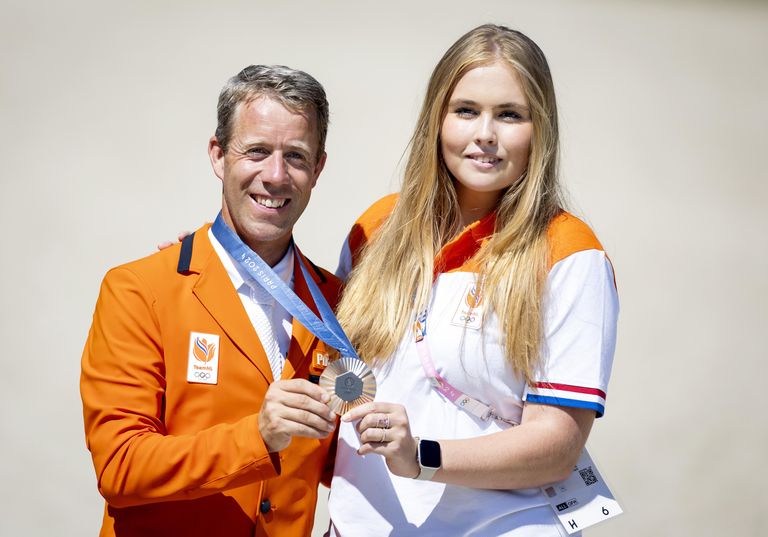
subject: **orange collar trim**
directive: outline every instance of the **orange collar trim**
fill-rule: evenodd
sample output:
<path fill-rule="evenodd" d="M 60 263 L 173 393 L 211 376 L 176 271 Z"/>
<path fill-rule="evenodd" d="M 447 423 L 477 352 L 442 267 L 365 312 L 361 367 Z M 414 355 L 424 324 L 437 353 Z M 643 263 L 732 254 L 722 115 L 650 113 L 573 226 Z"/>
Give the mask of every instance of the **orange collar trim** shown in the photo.
<path fill-rule="evenodd" d="M 495 210 L 480 220 L 476 221 L 464 228 L 460 234 L 442 247 L 434 262 L 434 276 L 446 272 L 450 272 L 460 268 L 466 264 L 468 260 L 472 258 L 487 241 L 495 231 L 496 213 Z"/>

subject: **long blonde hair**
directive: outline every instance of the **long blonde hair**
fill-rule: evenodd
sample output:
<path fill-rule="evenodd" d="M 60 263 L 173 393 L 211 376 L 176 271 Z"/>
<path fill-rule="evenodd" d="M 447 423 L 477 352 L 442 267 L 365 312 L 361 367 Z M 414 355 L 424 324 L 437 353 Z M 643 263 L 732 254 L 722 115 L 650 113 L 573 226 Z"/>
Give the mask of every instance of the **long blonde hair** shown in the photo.
<path fill-rule="evenodd" d="M 505 27 L 487 24 L 471 30 L 450 47 L 434 69 L 411 142 L 400 196 L 392 213 L 365 248 L 352 274 L 339 307 L 338 316 L 352 342 L 366 361 L 383 360 L 392 355 L 418 312 L 426 306 L 433 283 L 433 263 L 440 248 L 463 229 L 455 186 L 440 151 L 440 129 L 454 88 L 463 75 L 471 69 L 501 60 L 506 62 L 516 71 L 528 101 L 533 128 L 528 167 L 523 176 L 505 191 L 497 207 L 494 235 L 476 256 L 485 299 L 499 319 L 507 358 L 517 373 L 530 380 L 537 365 L 542 338 L 541 301 L 548 264 L 547 228 L 552 218 L 562 210 L 558 179 L 558 126 L 554 88 L 545 56 L 535 43 L 523 34 Z"/>

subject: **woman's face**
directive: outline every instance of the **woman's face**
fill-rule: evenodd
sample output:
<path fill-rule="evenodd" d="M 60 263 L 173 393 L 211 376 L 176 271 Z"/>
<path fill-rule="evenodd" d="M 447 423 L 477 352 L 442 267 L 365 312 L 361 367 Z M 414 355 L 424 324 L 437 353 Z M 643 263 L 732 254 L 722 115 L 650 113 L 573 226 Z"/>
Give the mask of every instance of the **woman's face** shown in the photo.
<path fill-rule="evenodd" d="M 528 103 L 516 73 L 508 64 L 500 61 L 492 64 L 475 68 L 467 72 L 459 81 L 450 97 L 446 116 L 443 120 L 441 131 L 441 151 L 448 169 L 455 179 L 459 202 L 463 210 L 479 210 L 479 216 L 486 214 L 496 205 L 503 191 L 517 180 L 523 173 L 527 166 L 533 129 Z"/>

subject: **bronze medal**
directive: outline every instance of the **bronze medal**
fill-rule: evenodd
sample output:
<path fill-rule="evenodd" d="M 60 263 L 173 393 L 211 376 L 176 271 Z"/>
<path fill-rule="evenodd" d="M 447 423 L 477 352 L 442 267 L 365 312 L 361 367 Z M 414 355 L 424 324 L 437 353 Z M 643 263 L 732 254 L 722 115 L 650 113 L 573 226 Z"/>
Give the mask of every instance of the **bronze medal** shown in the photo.
<path fill-rule="evenodd" d="M 320 377 L 319 386 L 324 389 L 330 394 L 331 398 L 328 404 L 335 413 L 342 415 L 354 407 L 373 400 L 376 392 L 376 382 L 372 371 L 363 361 L 349 357 L 343 357 L 330 363 Z"/>

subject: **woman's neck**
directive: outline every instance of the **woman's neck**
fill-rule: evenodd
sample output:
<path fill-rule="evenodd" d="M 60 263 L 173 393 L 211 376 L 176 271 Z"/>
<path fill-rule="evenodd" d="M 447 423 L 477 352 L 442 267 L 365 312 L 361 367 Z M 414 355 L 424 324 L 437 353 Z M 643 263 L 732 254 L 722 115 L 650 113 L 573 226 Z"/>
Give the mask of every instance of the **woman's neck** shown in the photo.
<path fill-rule="evenodd" d="M 500 192 L 485 192 L 471 191 L 464 188 L 457 184 L 457 195 L 462 227 L 466 227 L 476 221 L 480 220 L 493 211 L 497 207 L 500 196 Z"/>

